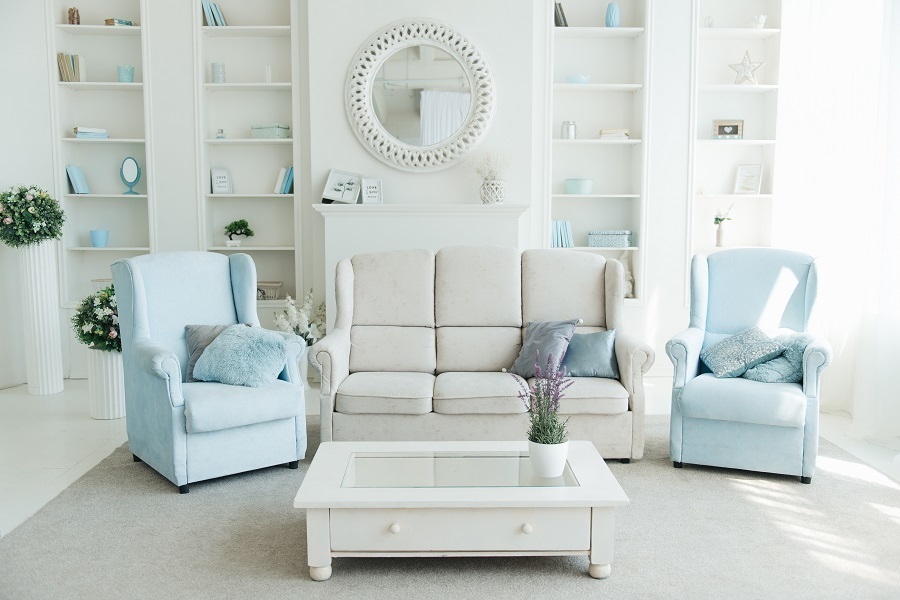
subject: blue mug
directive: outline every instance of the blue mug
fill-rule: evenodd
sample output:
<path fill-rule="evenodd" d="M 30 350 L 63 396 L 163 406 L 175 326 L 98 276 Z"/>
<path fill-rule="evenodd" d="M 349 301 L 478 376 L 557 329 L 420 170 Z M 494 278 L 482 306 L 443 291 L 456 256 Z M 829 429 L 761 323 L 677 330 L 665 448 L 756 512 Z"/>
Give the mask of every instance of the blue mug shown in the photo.
<path fill-rule="evenodd" d="M 93 247 L 102 248 L 107 247 L 109 235 L 109 230 L 91 230 L 90 233 L 91 242 Z"/>

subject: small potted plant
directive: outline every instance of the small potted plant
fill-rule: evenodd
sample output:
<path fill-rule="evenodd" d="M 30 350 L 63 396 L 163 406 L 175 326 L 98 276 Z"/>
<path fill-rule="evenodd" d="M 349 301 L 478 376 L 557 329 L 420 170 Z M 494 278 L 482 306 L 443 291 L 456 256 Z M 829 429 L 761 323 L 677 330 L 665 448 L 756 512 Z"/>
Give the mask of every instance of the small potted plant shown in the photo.
<path fill-rule="evenodd" d="M 95 419 L 117 419 L 125 416 L 123 363 L 122 365 L 122 346 L 114 287 L 111 285 L 83 299 L 71 320 L 72 326 L 80 342 L 84 343 L 91 350 L 88 354 L 89 368 L 89 395 L 91 399 L 91 417 Z"/>
<path fill-rule="evenodd" d="M 530 423 L 527 435 L 529 442 L 529 454 L 532 471 L 539 477 L 553 478 L 561 476 L 565 467 L 568 449 L 567 419 L 561 419 L 558 412 L 560 400 L 565 389 L 571 385 L 572 381 L 566 377 L 566 371 L 564 367 L 560 370 L 561 360 L 555 362 L 552 355 L 548 356 L 545 372 L 541 368 L 537 354 L 535 366 L 535 378 L 531 388 L 526 388 L 519 379 L 521 389 L 519 396 L 528 410 Z"/>
<path fill-rule="evenodd" d="M 476 158 L 473 164 L 474 170 L 483 180 L 480 190 L 480 198 L 484 204 L 498 204 L 504 202 L 506 195 L 506 183 L 501 179 L 508 165 L 508 158 L 498 153 L 483 153 Z"/>
<path fill-rule="evenodd" d="M 225 226 L 224 230 L 227 237 L 226 244 L 227 247 L 238 247 L 242 244 L 240 239 L 234 239 L 234 236 L 241 236 L 252 237 L 256 234 L 250 228 L 247 219 L 240 219 L 232 222 Z"/>
<path fill-rule="evenodd" d="M 724 212 L 720 209 L 714 217 L 714 223 L 717 227 L 716 234 L 716 247 L 724 247 L 724 237 L 725 233 L 724 226 L 725 222 L 733 219 L 729 216 L 735 204 L 733 204 Z"/>
<path fill-rule="evenodd" d="M 325 305 L 323 301 L 314 312 L 313 306 L 314 298 L 312 288 L 306 295 L 302 307 L 298 308 L 294 299 L 287 295 L 284 310 L 280 313 L 274 313 L 274 324 L 276 329 L 297 335 L 304 339 L 307 345 L 299 359 L 299 369 L 304 388 L 308 388 L 308 351 L 309 347 L 324 336 L 326 331 L 325 318 Z"/>

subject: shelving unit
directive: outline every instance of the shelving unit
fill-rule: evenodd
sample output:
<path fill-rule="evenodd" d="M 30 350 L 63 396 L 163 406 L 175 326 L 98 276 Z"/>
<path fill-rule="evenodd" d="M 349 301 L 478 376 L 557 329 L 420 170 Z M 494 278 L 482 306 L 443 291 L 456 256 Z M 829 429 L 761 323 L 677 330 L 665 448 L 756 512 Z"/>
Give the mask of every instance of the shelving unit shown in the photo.
<path fill-rule="evenodd" d="M 61 247 L 61 302 L 64 307 L 72 308 L 95 289 L 91 279 L 109 279 L 109 265 L 117 259 L 151 252 L 155 245 L 155 226 L 153 216 L 153 171 L 147 93 L 149 85 L 147 62 L 147 10 L 143 0 L 86 0 L 78 5 L 81 25 L 67 24 L 67 10 L 71 3 L 58 0 L 46 0 L 50 87 L 51 91 L 55 198 L 59 200 L 67 216 Z M 78 55 L 83 62 L 84 81 L 61 82 L 56 60 L 57 52 Z M 120 180 L 119 169 L 125 157 L 135 157 L 142 171 L 135 195 L 124 194 L 128 187 Z M 66 165 L 81 166 L 92 194 L 73 194 L 66 172 Z M 77 127 L 104 127 L 111 139 L 75 139 L 73 128 Z M 108 248 L 91 247 L 89 231 L 93 229 L 110 230 Z M 117 64 L 129 64 L 135 66 L 134 83 L 117 82 Z M 130 27 L 103 25 L 106 18 L 129 19 L 136 24 Z"/>
<path fill-rule="evenodd" d="M 770 246 L 772 237 L 772 216 L 776 199 L 775 155 L 777 144 L 778 93 L 781 34 L 781 0 L 693 0 L 692 129 L 695 133 L 691 145 L 692 171 L 689 186 L 689 229 L 687 259 L 695 254 L 716 252 L 716 227 L 712 221 L 717 212 L 733 207 L 725 227 L 725 247 Z M 738 165 L 762 164 L 761 188 L 759 194 L 734 194 L 735 180 Z M 736 73 L 728 65 L 741 62 L 748 51 L 751 61 L 766 63 L 755 72 L 758 84 L 734 84 Z M 743 139 L 716 139 L 713 132 L 713 120 L 743 120 Z M 754 28 L 752 22 L 755 15 L 767 15 L 764 28 Z M 712 18 L 712 27 L 705 26 L 708 17 Z"/>
<path fill-rule="evenodd" d="M 650 22 L 651 0 L 619 0 L 621 18 L 619 27 L 605 27 L 606 0 L 562 0 L 569 27 L 552 27 L 549 60 L 552 66 L 550 87 L 551 143 L 547 153 L 551 188 L 547 194 L 549 219 L 571 221 L 575 247 L 566 250 L 594 252 L 623 261 L 635 278 L 634 299 L 625 300 L 630 304 L 641 302 L 643 265 L 645 258 L 646 193 L 650 50 Z M 590 230 L 631 230 L 634 246 L 626 248 L 599 248 L 586 246 Z M 593 179 L 592 194 L 565 194 L 565 179 Z M 628 128 L 630 139 L 598 139 L 601 128 Z M 576 121 L 577 134 L 576 140 L 561 139 L 562 121 Z M 569 83 L 566 77 L 585 74 L 591 79 L 584 83 Z M 553 26 L 554 2 L 550 1 L 549 23 Z M 552 245 L 548 235 L 546 246 Z"/>
<path fill-rule="evenodd" d="M 297 21 L 297 2 L 290 0 L 262 0 L 251 3 L 234 1 L 217 2 L 229 26 L 206 25 L 201 0 L 193 0 L 195 20 L 195 64 L 197 131 L 201 243 L 208 251 L 224 253 L 245 252 L 254 257 L 259 281 L 284 281 L 278 300 L 258 301 L 261 313 L 270 318 L 273 307 L 283 306 L 285 293 L 295 297 L 302 294 L 301 251 L 296 232 L 301 231 L 299 194 L 277 194 L 273 191 L 280 169 L 294 166 L 295 189 L 299 189 L 299 145 L 294 137 L 300 119 L 299 92 L 299 45 Z M 225 247 L 223 227 L 235 219 L 246 219 L 256 235 L 243 240 L 241 247 Z M 292 138 L 288 139 L 251 139 L 251 125 L 273 123 L 289 125 Z M 230 173 L 234 194 L 212 194 L 210 168 L 227 168 Z M 211 64 L 215 62 L 224 63 L 226 82 L 212 83 Z M 217 129 L 224 129 L 225 139 L 216 139 Z M 267 80 L 267 66 L 272 78 Z"/>

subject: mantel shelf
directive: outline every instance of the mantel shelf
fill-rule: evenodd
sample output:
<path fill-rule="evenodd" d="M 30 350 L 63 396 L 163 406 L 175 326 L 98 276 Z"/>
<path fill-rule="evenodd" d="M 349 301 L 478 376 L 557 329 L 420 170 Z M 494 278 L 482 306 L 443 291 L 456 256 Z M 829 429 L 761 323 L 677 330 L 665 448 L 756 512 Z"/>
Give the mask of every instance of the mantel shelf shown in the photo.
<path fill-rule="evenodd" d="M 643 84 L 625 83 L 597 83 L 593 84 L 589 83 L 554 83 L 553 86 L 554 91 L 561 92 L 632 92 L 637 91 L 643 88 Z"/>
<path fill-rule="evenodd" d="M 291 82 L 273 82 L 269 83 L 259 82 L 251 82 L 249 83 L 203 83 L 203 89 L 214 92 L 221 91 L 243 91 L 247 92 L 268 91 L 291 91 Z"/>
<path fill-rule="evenodd" d="M 81 91 L 143 91 L 143 83 L 102 82 L 63 82 L 61 81 L 57 83 L 63 87 Z"/>
<path fill-rule="evenodd" d="M 634 145 L 639 144 L 643 141 L 640 139 L 577 139 L 573 140 L 569 139 L 554 139 L 553 143 L 557 145 L 576 145 Z"/>
<path fill-rule="evenodd" d="M 552 194 L 553 198 L 564 199 L 597 199 L 612 198 L 616 199 L 621 198 L 640 198 L 640 194 Z"/>
<path fill-rule="evenodd" d="M 778 86 L 766 84 L 756 85 L 728 84 L 703 84 L 698 86 L 700 92 L 721 93 L 763 94 L 777 91 Z"/>
<path fill-rule="evenodd" d="M 698 36 L 702 39 L 727 39 L 762 40 L 770 38 L 780 34 L 781 29 L 765 29 L 743 28 L 701 28 Z"/>
<path fill-rule="evenodd" d="M 644 33 L 644 28 L 640 27 L 554 27 L 554 36 L 558 39 L 604 38 L 636 38 Z"/>
<path fill-rule="evenodd" d="M 394 218 L 398 216 L 423 216 L 427 217 L 440 216 L 467 216 L 485 218 L 500 218 L 519 217 L 530 208 L 526 205 L 496 205 L 470 204 L 434 205 L 393 204 L 335 204 L 313 204 L 312 208 L 327 218 L 380 217 Z"/>
<path fill-rule="evenodd" d="M 55 28 L 63 33 L 81 35 L 98 35 L 121 36 L 139 36 L 141 33 L 141 25 L 129 26 L 84 25 L 57 24 Z"/>
<path fill-rule="evenodd" d="M 290 37 L 290 25 L 280 25 L 278 26 L 204 26 L 200 29 L 204 35 L 211 37 Z"/>
<path fill-rule="evenodd" d="M 717 146 L 721 145 L 726 146 L 758 146 L 773 145 L 777 142 L 775 140 L 737 139 L 726 139 L 722 140 L 716 139 L 702 139 L 696 140 L 696 144 L 700 146 Z"/>

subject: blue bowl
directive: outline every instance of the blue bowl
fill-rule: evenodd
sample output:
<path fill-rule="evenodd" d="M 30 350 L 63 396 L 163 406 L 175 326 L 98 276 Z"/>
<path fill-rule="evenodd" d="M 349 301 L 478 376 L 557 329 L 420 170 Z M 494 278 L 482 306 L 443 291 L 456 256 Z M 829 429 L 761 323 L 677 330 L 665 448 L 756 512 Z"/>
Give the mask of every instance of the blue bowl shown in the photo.
<path fill-rule="evenodd" d="M 565 77 L 566 83 L 575 84 L 585 84 L 590 82 L 591 76 L 587 74 L 572 74 Z"/>
<path fill-rule="evenodd" d="M 593 180 L 589 179 L 565 179 L 565 194 L 579 194 L 584 195 L 592 193 Z"/>

